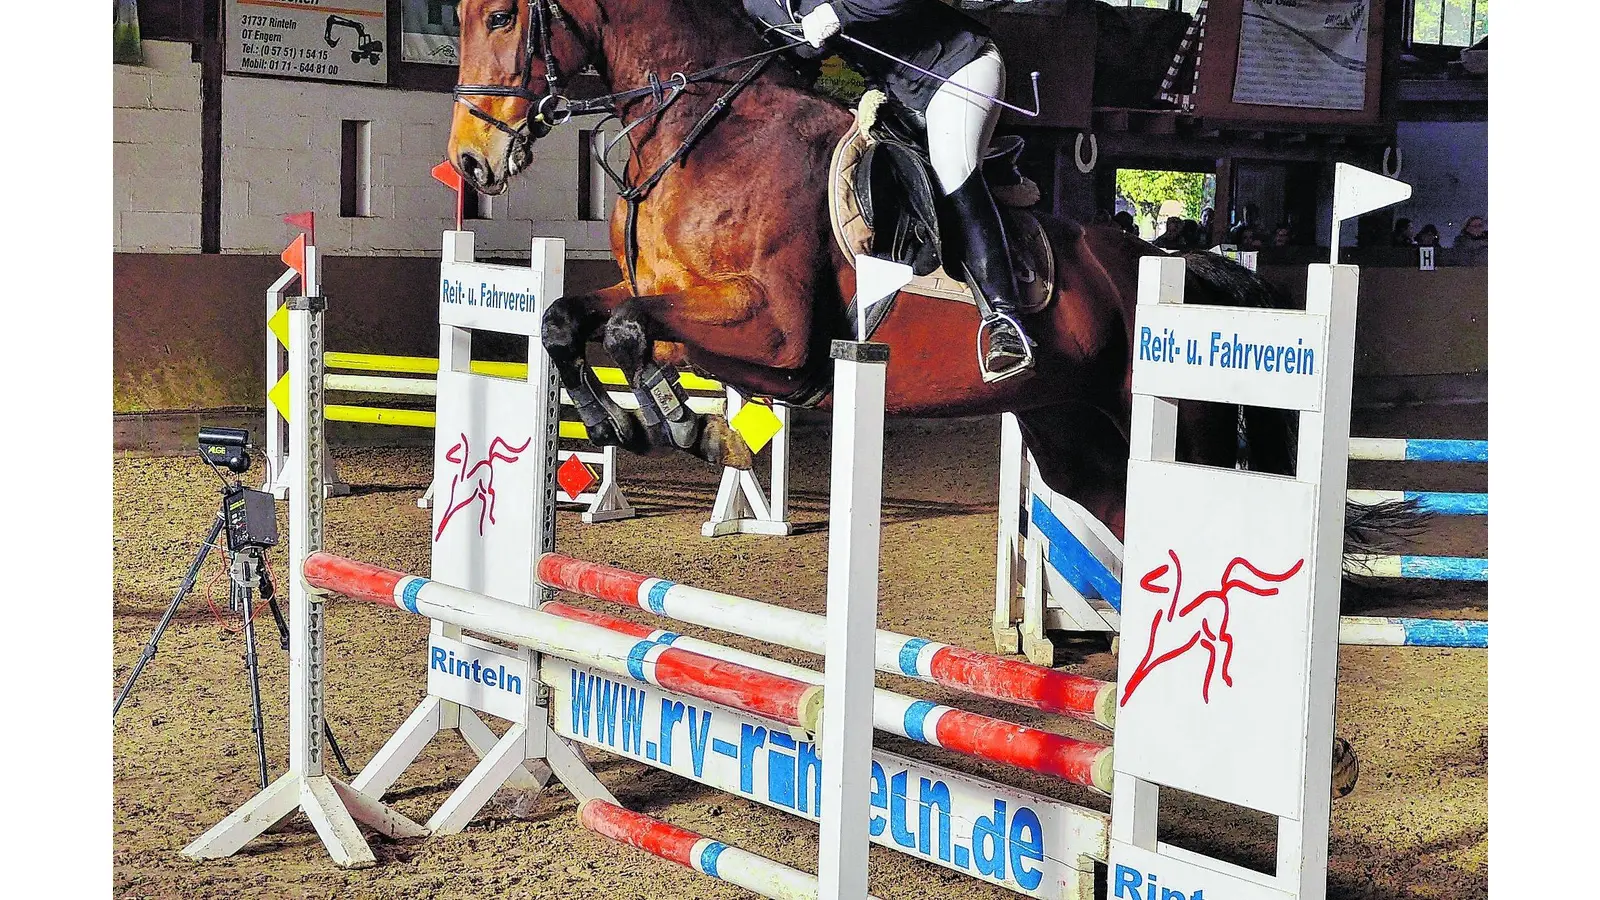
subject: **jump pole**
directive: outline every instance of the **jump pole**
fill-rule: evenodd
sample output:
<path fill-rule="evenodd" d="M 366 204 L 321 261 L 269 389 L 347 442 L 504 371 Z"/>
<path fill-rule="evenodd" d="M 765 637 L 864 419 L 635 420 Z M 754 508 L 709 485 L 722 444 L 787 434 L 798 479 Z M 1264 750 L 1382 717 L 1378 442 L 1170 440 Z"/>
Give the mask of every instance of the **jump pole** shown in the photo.
<path fill-rule="evenodd" d="M 1112 755 L 1107 746 L 876 688 L 874 694 L 874 728 L 923 744 L 1096 788 L 1105 793 L 1110 792 Z M 810 669 L 580 608 L 553 601 L 542 608 L 550 614 L 591 624 L 644 641 L 685 650 L 789 678 L 802 683 L 822 685 L 822 675 Z"/>
<path fill-rule="evenodd" d="M 736 595 L 693 587 L 551 552 L 539 558 L 537 574 L 544 586 L 645 611 L 657 615 L 820 655 L 824 654 L 825 617 Z M 878 671 L 915 679 L 970 694 L 1088 721 L 1108 729 L 1114 726 L 1116 685 L 1097 679 L 880 629 L 875 635 L 875 662 Z"/>

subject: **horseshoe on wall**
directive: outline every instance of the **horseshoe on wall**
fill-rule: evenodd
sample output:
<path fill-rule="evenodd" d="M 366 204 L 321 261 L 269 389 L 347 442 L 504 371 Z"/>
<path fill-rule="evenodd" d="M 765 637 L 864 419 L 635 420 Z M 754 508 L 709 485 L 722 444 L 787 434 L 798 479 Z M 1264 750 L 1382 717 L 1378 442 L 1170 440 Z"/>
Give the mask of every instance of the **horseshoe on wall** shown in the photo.
<path fill-rule="evenodd" d="M 1079 132 L 1074 142 L 1074 159 L 1077 169 L 1082 173 L 1088 174 L 1094 170 L 1098 160 L 1098 144 L 1097 137 L 1092 133 L 1088 133 L 1088 138 L 1090 149 L 1090 156 L 1086 162 L 1083 156 L 1083 146 L 1086 132 Z"/>
<path fill-rule="evenodd" d="M 1380 173 L 1387 177 L 1397 178 L 1403 168 L 1403 153 L 1397 144 L 1385 148 L 1381 163 Z M 1391 154 L 1394 162 L 1392 172 L 1390 166 Z"/>

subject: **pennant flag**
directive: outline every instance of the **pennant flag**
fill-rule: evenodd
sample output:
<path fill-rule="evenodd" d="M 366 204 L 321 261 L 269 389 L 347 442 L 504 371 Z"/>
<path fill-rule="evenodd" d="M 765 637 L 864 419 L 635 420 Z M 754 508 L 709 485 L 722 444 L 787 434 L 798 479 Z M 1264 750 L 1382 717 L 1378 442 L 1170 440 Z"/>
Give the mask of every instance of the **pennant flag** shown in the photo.
<path fill-rule="evenodd" d="M 1337 163 L 1336 168 L 1334 198 L 1334 215 L 1336 220 L 1343 221 L 1398 203 L 1410 198 L 1412 192 L 1411 185 L 1346 163 Z"/>
<path fill-rule="evenodd" d="M 290 417 L 289 376 L 285 373 L 268 392 L 268 399 L 286 422 L 291 421 Z"/>
<path fill-rule="evenodd" d="M 298 273 L 303 285 L 305 281 L 305 252 L 307 244 L 307 235 L 302 233 L 284 250 L 280 257 L 284 264 Z"/>
<path fill-rule="evenodd" d="M 300 229 L 308 233 L 310 243 L 315 246 L 315 216 L 313 212 L 306 211 L 284 216 L 283 221 L 287 224 Z"/>
<path fill-rule="evenodd" d="M 1331 239 L 1330 264 L 1337 264 L 1341 246 L 1340 233 L 1340 222 L 1404 201 L 1411 196 L 1411 185 L 1346 163 L 1336 163 Z"/>
<path fill-rule="evenodd" d="M 865 340 L 870 310 L 879 303 L 892 296 L 912 280 L 913 274 L 912 267 L 863 254 L 856 255 L 858 340 Z"/>
<path fill-rule="evenodd" d="M 729 422 L 730 426 L 744 438 L 752 453 L 759 453 L 782 428 L 782 421 L 766 404 L 758 402 L 746 402 Z"/>
<path fill-rule="evenodd" d="M 270 332 L 276 336 L 279 342 L 287 350 L 289 346 L 288 313 L 287 304 L 282 304 L 268 320 L 267 325 Z"/>
<path fill-rule="evenodd" d="M 450 189 L 459 192 L 462 188 L 462 178 L 448 159 L 433 167 L 430 172 L 435 179 Z"/>

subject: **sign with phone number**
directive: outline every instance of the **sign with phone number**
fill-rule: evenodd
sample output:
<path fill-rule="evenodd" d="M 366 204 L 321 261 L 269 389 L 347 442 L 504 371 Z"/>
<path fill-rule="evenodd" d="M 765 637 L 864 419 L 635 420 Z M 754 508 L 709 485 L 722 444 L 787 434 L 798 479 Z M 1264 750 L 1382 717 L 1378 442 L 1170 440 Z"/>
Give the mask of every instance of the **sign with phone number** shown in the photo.
<path fill-rule="evenodd" d="M 387 7 L 385 0 L 228 0 L 226 26 L 226 70 L 231 73 L 369 83 L 388 82 Z"/>

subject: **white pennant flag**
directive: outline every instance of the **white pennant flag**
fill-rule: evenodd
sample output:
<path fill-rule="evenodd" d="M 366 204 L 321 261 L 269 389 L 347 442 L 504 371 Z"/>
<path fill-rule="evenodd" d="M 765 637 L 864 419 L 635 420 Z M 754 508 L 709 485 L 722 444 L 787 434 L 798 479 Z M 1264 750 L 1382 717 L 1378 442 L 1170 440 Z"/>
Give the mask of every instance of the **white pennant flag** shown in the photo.
<path fill-rule="evenodd" d="M 866 341 L 866 330 L 870 312 L 875 306 L 896 293 L 912 280 L 913 272 L 910 266 L 859 253 L 856 257 L 857 299 L 857 340 Z"/>
<path fill-rule="evenodd" d="M 1333 209 L 1331 262 L 1337 264 L 1340 245 L 1340 222 L 1410 199 L 1412 190 L 1409 184 L 1345 163 L 1336 163 Z"/>

